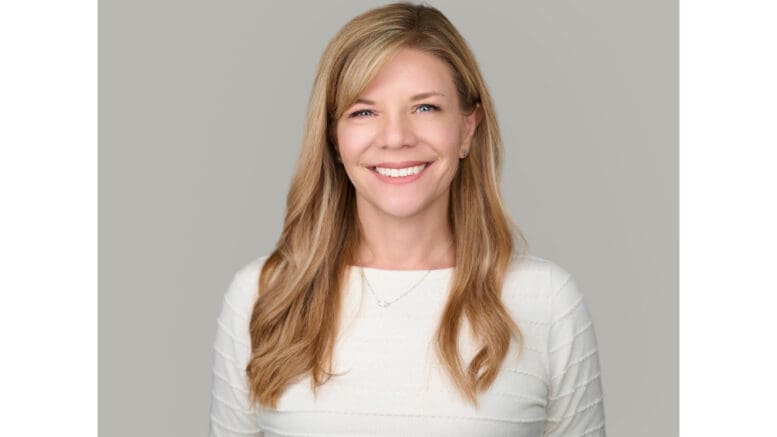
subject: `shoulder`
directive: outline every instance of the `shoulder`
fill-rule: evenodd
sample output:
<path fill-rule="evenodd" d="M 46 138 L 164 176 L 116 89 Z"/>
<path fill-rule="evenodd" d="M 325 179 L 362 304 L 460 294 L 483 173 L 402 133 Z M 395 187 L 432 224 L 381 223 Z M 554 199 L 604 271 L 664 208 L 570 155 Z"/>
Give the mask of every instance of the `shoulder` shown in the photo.
<path fill-rule="evenodd" d="M 258 282 L 260 273 L 265 260 L 269 257 L 266 254 L 252 259 L 237 269 L 232 278 L 224 297 L 224 304 L 230 307 L 236 313 L 244 317 L 250 313 L 258 296 Z"/>
<path fill-rule="evenodd" d="M 515 255 L 504 281 L 502 297 L 509 310 L 518 316 L 544 326 L 557 326 L 568 325 L 579 328 L 590 325 L 591 318 L 583 292 L 578 287 L 573 275 L 560 265 L 553 261 L 532 255 Z"/>
<path fill-rule="evenodd" d="M 265 261 L 268 257 L 268 255 L 263 255 L 252 259 L 250 261 L 238 268 L 234 276 L 233 280 L 243 282 L 259 280 L 258 278 Z"/>
<path fill-rule="evenodd" d="M 582 302 L 582 294 L 578 289 L 571 274 L 563 267 L 554 261 L 531 254 L 514 254 L 503 282 L 502 299 L 507 308 L 517 319 L 540 326 L 548 326 L 570 307 Z"/>
<path fill-rule="evenodd" d="M 530 296 L 542 300 L 550 301 L 560 289 L 567 283 L 572 280 L 571 275 L 567 270 L 555 262 L 551 260 L 527 253 L 513 255 L 504 280 L 504 296 L 509 297 L 519 294 L 525 297 Z"/>

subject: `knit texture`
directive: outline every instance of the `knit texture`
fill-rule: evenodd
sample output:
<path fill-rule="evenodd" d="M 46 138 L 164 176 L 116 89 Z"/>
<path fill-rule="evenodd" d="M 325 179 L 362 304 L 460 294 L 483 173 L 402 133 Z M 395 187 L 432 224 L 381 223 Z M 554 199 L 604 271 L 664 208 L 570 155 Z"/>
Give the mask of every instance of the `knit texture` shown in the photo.
<path fill-rule="evenodd" d="M 459 397 L 436 355 L 432 338 L 446 300 L 454 268 L 434 270 L 411 292 L 383 309 L 361 279 L 361 268 L 351 268 L 343 301 L 342 321 L 334 354 L 334 371 L 339 374 L 319 388 L 314 398 L 308 376 L 287 387 L 276 409 L 249 408 L 245 368 L 250 356 L 249 320 L 257 295 L 258 276 L 265 257 L 254 259 L 236 273 L 225 294 L 216 329 L 209 436 L 213 437 L 256 436 L 272 437 L 291 436 L 436 436 L 585 437 L 605 436 L 604 408 L 597 344 L 593 324 L 583 296 L 569 273 L 553 262 L 531 255 L 514 255 L 504 283 L 502 300 L 524 334 L 524 352 L 518 357 L 518 344 L 513 341 L 497 378 L 490 388 L 479 396 L 479 410 Z M 365 268 L 363 272 L 380 298 L 391 301 L 415 284 L 427 272 Z M 466 322 L 460 336 L 460 353 L 467 364 L 478 350 Z"/>

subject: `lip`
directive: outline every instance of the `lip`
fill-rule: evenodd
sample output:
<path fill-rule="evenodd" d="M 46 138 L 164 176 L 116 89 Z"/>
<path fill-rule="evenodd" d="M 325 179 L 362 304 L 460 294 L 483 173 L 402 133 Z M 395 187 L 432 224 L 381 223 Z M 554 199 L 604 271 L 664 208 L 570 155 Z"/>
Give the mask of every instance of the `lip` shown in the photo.
<path fill-rule="evenodd" d="M 411 183 L 415 181 L 421 177 L 434 162 L 412 161 L 407 161 L 400 163 L 384 163 L 369 167 L 370 171 L 381 181 L 393 185 L 401 185 Z M 376 171 L 375 167 L 388 168 L 402 168 L 416 166 L 422 164 L 426 164 L 424 168 L 417 174 L 406 176 L 396 177 L 384 176 Z"/>

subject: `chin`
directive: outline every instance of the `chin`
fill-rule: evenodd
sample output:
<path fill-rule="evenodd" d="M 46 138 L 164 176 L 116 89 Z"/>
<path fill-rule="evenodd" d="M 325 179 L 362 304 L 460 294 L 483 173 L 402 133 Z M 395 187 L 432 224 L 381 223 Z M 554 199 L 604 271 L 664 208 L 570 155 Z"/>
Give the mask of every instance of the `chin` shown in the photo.
<path fill-rule="evenodd" d="M 407 202 L 407 199 L 397 199 L 397 202 L 389 203 L 385 202 L 380 202 L 380 204 L 374 204 L 375 209 L 382 214 L 397 218 L 407 218 L 415 216 L 423 212 L 424 210 L 424 204 L 417 202 Z"/>
<path fill-rule="evenodd" d="M 409 218 L 419 214 L 424 210 L 421 208 L 406 207 L 408 208 L 392 208 L 380 209 L 380 212 L 388 216 L 391 216 L 397 218 Z"/>

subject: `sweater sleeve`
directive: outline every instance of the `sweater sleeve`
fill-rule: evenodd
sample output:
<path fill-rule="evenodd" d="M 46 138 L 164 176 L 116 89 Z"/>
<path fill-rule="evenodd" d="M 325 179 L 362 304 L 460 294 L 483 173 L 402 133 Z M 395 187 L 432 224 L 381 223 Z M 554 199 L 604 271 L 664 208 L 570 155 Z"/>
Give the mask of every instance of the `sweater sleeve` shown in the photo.
<path fill-rule="evenodd" d="M 545 430 L 542 436 L 553 437 L 605 437 L 605 421 L 597 342 L 591 317 L 582 294 L 569 274 L 558 266 L 552 274 L 551 283 L 560 284 L 551 298 L 550 305 L 551 322 L 548 334 L 548 368 L 550 376 L 550 386 Z"/>
<path fill-rule="evenodd" d="M 251 352 L 249 329 L 250 316 L 254 300 L 251 295 L 257 292 L 255 276 L 243 269 L 234 276 L 224 296 L 217 321 L 216 336 L 213 346 L 214 362 L 212 380 L 209 437 L 259 437 L 263 435 L 258 426 L 255 413 L 249 405 L 249 396 L 248 383 L 245 369 Z"/>

